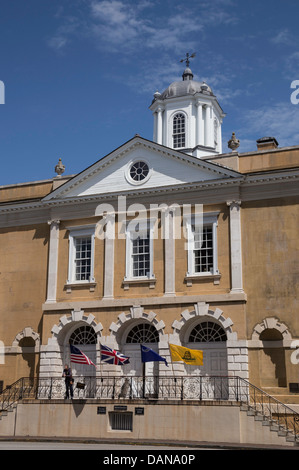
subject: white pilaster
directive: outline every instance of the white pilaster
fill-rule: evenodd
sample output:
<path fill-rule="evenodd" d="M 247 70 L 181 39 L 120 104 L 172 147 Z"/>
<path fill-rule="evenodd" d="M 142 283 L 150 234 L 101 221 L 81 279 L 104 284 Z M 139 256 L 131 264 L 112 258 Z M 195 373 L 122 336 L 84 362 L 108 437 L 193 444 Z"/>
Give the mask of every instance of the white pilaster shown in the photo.
<path fill-rule="evenodd" d="M 218 141 L 218 149 L 217 149 L 220 154 L 222 153 L 222 130 L 221 126 L 222 122 L 222 118 L 219 123 L 218 130 L 217 143 Z"/>
<path fill-rule="evenodd" d="M 241 201 L 230 201 L 226 203 L 229 207 L 230 213 L 230 245 L 231 267 L 231 292 L 243 292 L 242 262 L 241 232 Z"/>
<path fill-rule="evenodd" d="M 214 140 L 214 110 L 212 106 L 210 108 L 210 127 L 209 142 L 209 146 L 211 147 L 215 147 Z"/>
<path fill-rule="evenodd" d="M 202 103 L 198 102 L 196 104 L 197 108 L 197 112 L 196 131 L 196 145 L 204 145 L 204 133 L 202 115 L 203 117 L 203 107 Z"/>
<path fill-rule="evenodd" d="M 105 238 L 105 254 L 104 275 L 104 298 L 114 298 L 114 250 L 115 228 L 115 215 L 109 215 L 109 220 L 107 220 Z"/>
<path fill-rule="evenodd" d="M 48 277 L 47 294 L 47 298 L 46 303 L 52 303 L 56 302 L 57 284 L 58 259 L 59 235 L 59 228 L 60 220 L 52 220 L 47 223 L 50 225 L 49 256 L 48 267 Z"/>
<path fill-rule="evenodd" d="M 153 114 L 154 120 L 154 124 L 153 139 L 154 142 L 157 142 L 157 114 L 155 111 Z"/>
<path fill-rule="evenodd" d="M 206 146 L 210 146 L 211 125 L 211 107 L 210 105 L 206 105 L 205 114 L 204 136 L 204 145 Z"/>
<path fill-rule="evenodd" d="M 164 233 L 165 253 L 165 289 L 164 296 L 175 296 L 175 248 L 174 225 L 174 214 L 170 211 L 166 211 L 164 222 L 166 226 L 167 223 L 167 229 Z"/>
<path fill-rule="evenodd" d="M 157 110 L 157 142 L 158 144 L 162 144 L 162 135 L 163 135 L 162 131 L 163 127 L 162 116 L 162 109 L 160 106 Z"/>

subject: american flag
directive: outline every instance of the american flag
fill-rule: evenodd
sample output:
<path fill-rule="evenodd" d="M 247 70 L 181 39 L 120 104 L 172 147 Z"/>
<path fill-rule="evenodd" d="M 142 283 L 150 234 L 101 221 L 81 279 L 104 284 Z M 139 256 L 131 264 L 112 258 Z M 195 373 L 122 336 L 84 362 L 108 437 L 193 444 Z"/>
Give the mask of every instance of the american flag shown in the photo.
<path fill-rule="evenodd" d="M 72 345 L 70 345 L 70 349 L 71 355 L 70 354 L 71 360 L 71 362 L 82 364 L 92 365 L 96 367 L 94 363 L 80 350 L 76 347 Z"/>
<path fill-rule="evenodd" d="M 109 364 L 118 365 L 129 364 L 129 357 L 123 355 L 117 351 L 110 348 L 101 344 L 101 361 L 102 361 Z"/>

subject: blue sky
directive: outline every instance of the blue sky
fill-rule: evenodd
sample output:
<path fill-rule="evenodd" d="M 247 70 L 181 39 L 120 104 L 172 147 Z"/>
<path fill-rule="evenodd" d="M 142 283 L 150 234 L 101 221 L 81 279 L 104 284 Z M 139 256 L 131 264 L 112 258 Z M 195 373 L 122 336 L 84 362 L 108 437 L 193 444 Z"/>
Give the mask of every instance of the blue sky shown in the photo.
<path fill-rule="evenodd" d="M 0 185 L 47 179 L 55 176 L 54 168 L 60 156 L 66 167 L 65 175 L 79 172 L 133 137 L 137 133 L 151 141 L 153 133 L 153 119 L 149 107 L 155 90 L 163 91 L 172 81 L 181 80 L 183 66 L 180 62 L 187 52 L 196 52 L 196 58 L 192 60 L 191 67 L 196 79 L 209 84 L 226 114 L 223 124 L 223 152 L 227 151 L 227 142 L 234 131 L 241 142 L 239 152 L 255 150 L 257 138 L 270 135 L 276 137 L 280 146 L 299 145 L 299 106 L 291 103 L 291 82 L 299 79 L 299 0 L 190 0 L 183 2 L 176 0 L 1 0 L 0 9 L 0 79 L 5 85 L 5 104 L 0 104 L 0 145 L 1 167 Z"/>

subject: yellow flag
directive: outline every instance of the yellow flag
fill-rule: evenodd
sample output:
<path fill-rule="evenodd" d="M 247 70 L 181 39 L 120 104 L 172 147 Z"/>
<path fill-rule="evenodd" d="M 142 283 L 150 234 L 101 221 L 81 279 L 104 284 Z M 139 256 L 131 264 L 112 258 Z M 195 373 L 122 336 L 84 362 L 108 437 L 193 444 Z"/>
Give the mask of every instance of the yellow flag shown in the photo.
<path fill-rule="evenodd" d="M 203 365 L 203 351 L 199 350 L 195 350 L 180 346 L 177 345 L 169 344 L 171 355 L 173 361 L 182 361 L 190 365 Z"/>

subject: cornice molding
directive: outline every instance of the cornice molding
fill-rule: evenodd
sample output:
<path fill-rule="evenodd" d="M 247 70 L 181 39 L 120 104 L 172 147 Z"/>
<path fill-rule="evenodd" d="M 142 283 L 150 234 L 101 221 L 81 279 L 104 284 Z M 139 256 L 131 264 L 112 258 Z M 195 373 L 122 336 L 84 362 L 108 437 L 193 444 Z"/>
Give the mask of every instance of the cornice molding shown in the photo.
<path fill-rule="evenodd" d="M 247 201 L 246 190 L 254 187 L 256 191 L 261 190 L 256 193 L 256 199 L 276 198 L 280 196 L 284 197 L 288 195 L 292 196 L 299 195 L 299 186 L 291 187 L 288 184 L 299 181 L 299 169 L 293 170 L 285 170 L 243 175 L 239 174 L 235 177 L 203 181 L 197 181 L 190 183 L 182 183 L 174 185 L 149 188 L 143 188 L 137 187 L 130 190 L 84 196 L 76 196 L 68 198 L 43 199 L 38 201 L 23 202 L 12 204 L 0 204 L 0 216 L 7 214 L 18 213 L 22 211 L 32 211 L 36 212 L 57 207 L 71 206 L 81 204 L 94 203 L 117 199 L 120 196 L 125 196 L 129 198 L 151 197 L 151 196 L 183 194 L 189 193 L 196 190 L 196 196 L 202 196 L 206 190 L 217 190 L 218 199 L 221 199 L 221 191 L 227 188 L 234 188 L 239 191 L 239 198 L 243 201 Z M 227 200 L 226 195 L 223 195 L 223 203 Z M 251 194 L 248 200 L 252 200 Z M 276 185 L 275 190 L 272 187 Z"/>

